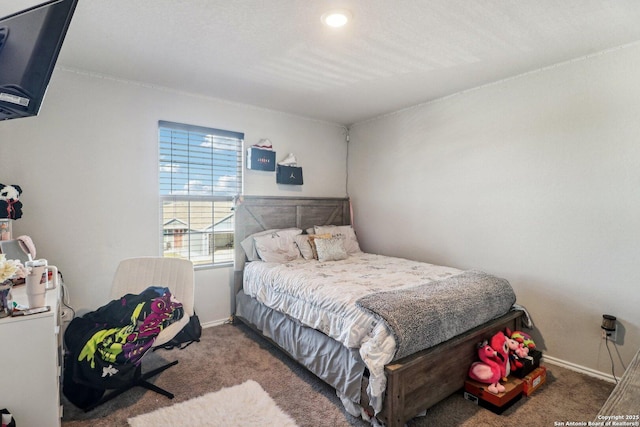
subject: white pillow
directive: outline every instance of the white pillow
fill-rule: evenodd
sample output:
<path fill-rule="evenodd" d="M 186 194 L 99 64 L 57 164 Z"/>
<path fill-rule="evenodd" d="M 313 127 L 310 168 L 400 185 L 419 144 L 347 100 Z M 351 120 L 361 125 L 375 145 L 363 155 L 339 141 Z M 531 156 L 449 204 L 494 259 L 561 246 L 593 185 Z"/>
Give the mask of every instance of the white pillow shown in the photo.
<path fill-rule="evenodd" d="M 248 261 L 257 261 L 261 260 L 261 259 L 255 247 L 254 237 L 257 237 L 275 233 L 277 233 L 282 236 L 283 235 L 289 235 L 294 236 L 300 234 L 303 230 L 296 228 L 288 228 L 286 229 L 272 229 L 252 234 L 244 239 L 240 244 L 244 251 L 247 257 Z"/>
<path fill-rule="evenodd" d="M 295 236 L 295 241 L 300 251 L 300 252 L 304 259 L 309 260 L 315 259 L 308 234 L 300 234 Z"/>
<path fill-rule="evenodd" d="M 315 226 L 315 234 L 321 234 L 330 233 L 334 237 L 344 237 L 344 247 L 348 254 L 360 253 L 361 251 L 354 229 L 350 225 L 340 226 L 330 225 L 325 226 Z"/>
<path fill-rule="evenodd" d="M 263 261 L 281 263 L 292 261 L 301 258 L 301 254 L 295 241 L 295 234 L 284 232 L 276 232 L 255 237 L 254 236 L 255 247 L 259 256 Z"/>
<path fill-rule="evenodd" d="M 344 246 L 345 239 L 342 237 L 333 237 L 327 238 L 315 239 L 316 250 L 318 255 L 318 260 L 321 262 L 342 260 L 347 258 L 348 256 L 347 252 Z"/>

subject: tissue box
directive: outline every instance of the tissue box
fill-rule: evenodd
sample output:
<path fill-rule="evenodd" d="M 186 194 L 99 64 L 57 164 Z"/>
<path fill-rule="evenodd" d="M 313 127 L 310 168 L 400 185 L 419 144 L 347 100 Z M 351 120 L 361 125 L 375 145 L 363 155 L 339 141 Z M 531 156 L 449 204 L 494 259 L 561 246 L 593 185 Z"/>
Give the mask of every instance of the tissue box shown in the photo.
<path fill-rule="evenodd" d="M 281 165 L 277 165 L 276 180 L 277 184 L 303 185 L 303 181 L 302 168 L 300 167 L 287 166 Z"/>
<path fill-rule="evenodd" d="M 275 151 L 257 148 L 255 147 L 251 147 L 247 149 L 247 168 L 252 170 L 271 171 L 275 171 L 276 163 L 275 161 L 276 155 Z"/>
<path fill-rule="evenodd" d="M 511 374 L 518 378 L 523 378 L 532 372 L 540 366 L 540 361 L 542 357 L 542 352 L 534 349 L 529 351 L 529 356 L 531 356 L 531 359 L 525 358 L 518 359 L 522 364 L 523 362 L 523 366 L 517 369 L 511 369 Z"/>

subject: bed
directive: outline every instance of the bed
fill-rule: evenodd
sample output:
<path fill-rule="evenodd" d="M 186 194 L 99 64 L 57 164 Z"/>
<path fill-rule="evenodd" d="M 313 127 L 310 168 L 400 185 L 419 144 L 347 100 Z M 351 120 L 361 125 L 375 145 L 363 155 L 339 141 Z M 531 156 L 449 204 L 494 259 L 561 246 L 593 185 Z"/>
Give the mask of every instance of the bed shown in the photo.
<path fill-rule="evenodd" d="M 293 198 L 245 196 L 237 200 L 235 211 L 235 317 L 269 339 L 286 353 L 334 388 L 349 414 L 366 417 L 374 416 L 388 426 L 399 426 L 463 387 L 469 365 L 476 360 L 476 344 L 504 328 L 521 329 L 524 312 L 515 309 L 515 295 L 506 281 L 480 272 L 464 272 L 453 268 L 364 253 L 357 247 L 357 238 L 344 232 L 351 231 L 350 200 L 343 198 Z M 291 230 L 309 230 L 308 234 L 318 234 L 327 239 L 317 241 L 320 260 L 303 256 L 275 261 L 245 244 L 248 240 L 265 251 L 274 235 L 273 230 L 280 230 L 275 236 L 283 236 Z M 428 289 L 433 299 L 438 301 L 440 288 L 458 286 L 457 294 L 463 301 L 452 304 L 442 300 L 437 308 L 438 316 L 422 316 L 435 308 L 424 306 L 416 296 Z M 496 296 L 486 308 L 455 311 L 456 307 L 471 303 L 482 293 Z M 333 258 L 331 247 L 338 239 L 347 250 L 349 256 Z M 306 235 L 291 231 L 295 238 L 306 242 Z M 452 321 L 448 316 L 464 318 L 464 322 Z M 415 276 L 417 282 L 408 282 L 408 276 Z M 410 311 L 406 309 L 408 301 L 413 301 Z M 343 231 L 331 236 L 331 230 Z M 284 253 L 278 245 L 278 257 Z"/>

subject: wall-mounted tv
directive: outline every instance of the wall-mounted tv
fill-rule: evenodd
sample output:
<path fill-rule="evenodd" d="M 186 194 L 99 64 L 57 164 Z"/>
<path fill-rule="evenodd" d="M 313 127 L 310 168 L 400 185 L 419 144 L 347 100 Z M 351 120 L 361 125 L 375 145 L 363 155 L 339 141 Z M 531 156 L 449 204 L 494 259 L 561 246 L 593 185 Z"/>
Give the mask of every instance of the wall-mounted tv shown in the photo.
<path fill-rule="evenodd" d="M 41 105 L 78 0 L 53 0 L 13 14 L 0 19 L 0 120 L 4 120 L 37 115 Z"/>

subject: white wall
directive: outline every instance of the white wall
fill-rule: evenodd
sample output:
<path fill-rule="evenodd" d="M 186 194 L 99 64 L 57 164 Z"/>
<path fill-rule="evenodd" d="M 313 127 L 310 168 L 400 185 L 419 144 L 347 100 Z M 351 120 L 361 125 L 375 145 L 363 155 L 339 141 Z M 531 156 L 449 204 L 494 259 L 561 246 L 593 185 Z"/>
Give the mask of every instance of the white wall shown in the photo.
<path fill-rule="evenodd" d="M 295 153 L 304 173 L 304 186 L 284 186 L 275 184 L 275 172 L 245 171 L 245 195 L 345 196 L 346 148 L 343 130 L 340 126 L 232 103 L 78 73 L 56 68 L 40 116 L 0 122 L 0 182 L 21 185 L 24 218 L 14 222 L 14 235 L 30 234 L 38 249 L 38 256 L 47 258 L 62 271 L 70 292 L 72 305 L 80 312 L 95 308 L 107 302 L 112 276 L 119 261 L 126 257 L 156 255 L 160 253 L 160 222 L 158 188 L 157 121 L 164 120 L 244 132 L 246 145 L 251 145 L 263 138 L 270 138 L 280 160 L 289 152 Z M 231 269 L 224 268 L 196 272 L 196 308 L 202 322 L 213 322 L 228 318 L 230 310 Z"/>
<path fill-rule="evenodd" d="M 349 147 L 349 191 L 354 207 L 355 225 L 364 250 L 400 256 L 466 269 L 478 268 L 511 280 L 520 303 L 528 308 L 536 325 L 534 337 L 547 356 L 610 375 L 610 358 L 601 340 L 600 324 L 604 313 L 616 315 L 622 328 L 617 352 L 612 348 L 618 376 L 623 372 L 617 353 L 626 365 L 640 346 L 639 286 L 640 235 L 640 44 L 571 62 L 490 85 L 352 126 Z"/>

